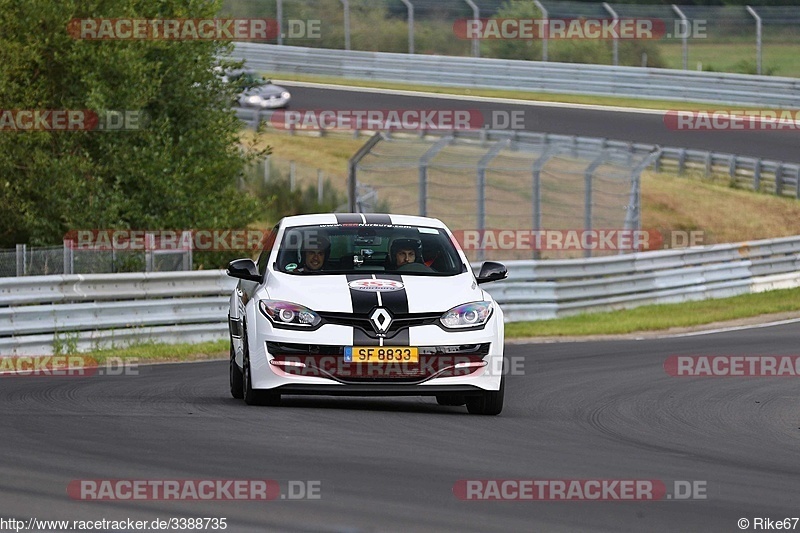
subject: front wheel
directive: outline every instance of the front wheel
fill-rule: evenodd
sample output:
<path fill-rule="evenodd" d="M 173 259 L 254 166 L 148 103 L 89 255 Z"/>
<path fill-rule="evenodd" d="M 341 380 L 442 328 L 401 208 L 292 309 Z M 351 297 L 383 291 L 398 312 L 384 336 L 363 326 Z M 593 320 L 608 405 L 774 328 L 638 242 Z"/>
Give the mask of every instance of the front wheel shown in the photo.
<path fill-rule="evenodd" d="M 478 396 L 467 396 L 466 401 L 467 410 L 470 414 L 491 415 L 498 415 L 502 411 L 504 398 L 504 376 L 502 376 L 499 389 L 496 391 L 486 391 Z"/>
<path fill-rule="evenodd" d="M 267 391 L 252 389 L 252 380 L 250 367 L 249 354 L 245 349 L 244 360 L 244 370 L 243 381 L 244 389 L 243 396 L 245 403 L 249 405 L 276 406 L 280 405 L 280 394 L 271 393 Z M 246 343 L 244 348 L 247 348 Z"/>

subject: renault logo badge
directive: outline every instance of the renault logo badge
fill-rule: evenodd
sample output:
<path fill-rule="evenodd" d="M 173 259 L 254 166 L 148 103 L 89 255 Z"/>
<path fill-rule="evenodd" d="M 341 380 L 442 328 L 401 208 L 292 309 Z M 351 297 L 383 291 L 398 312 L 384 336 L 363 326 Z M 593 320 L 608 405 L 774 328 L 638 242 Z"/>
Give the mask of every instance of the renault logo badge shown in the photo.
<path fill-rule="evenodd" d="M 392 322 L 391 316 L 387 310 L 383 308 L 376 308 L 369 317 L 370 321 L 372 322 L 376 332 L 381 333 L 385 333 L 389 328 Z"/>

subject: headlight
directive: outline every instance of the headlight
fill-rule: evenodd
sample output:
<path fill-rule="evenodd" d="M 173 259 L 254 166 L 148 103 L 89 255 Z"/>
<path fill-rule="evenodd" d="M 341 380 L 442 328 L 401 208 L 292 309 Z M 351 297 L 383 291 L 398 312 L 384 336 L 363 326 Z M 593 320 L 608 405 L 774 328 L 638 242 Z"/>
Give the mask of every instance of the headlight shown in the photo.
<path fill-rule="evenodd" d="M 313 311 L 303 306 L 289 302 L 274 300 L 262 300 L 259 306 L 261 311 L 275 326 L 282 327 L 313 328 L 320 324 L 321 318 Z"/>
<path fill-rule="evenodd" d="M 260 102 L 262 100 L 260 96 L 255 95 L 247 97 L 247 102 L 252 104 L 256 104 Z"/>
<path fill-rule="evenodd" d="M 281 97 L 284 99 L 289 99 L 291 95 L 290 94 L 290 93 L 285 91 L 281 93 Z"/>
<path fill-rule="evenodd" d="M 445 328 L 452 329 L 458 329 L 485 326 L 492 313 L 492 304 L 489 302 L 473 302 L 455 307 L 443 314 L 440 318 L 440 322 Z"/>

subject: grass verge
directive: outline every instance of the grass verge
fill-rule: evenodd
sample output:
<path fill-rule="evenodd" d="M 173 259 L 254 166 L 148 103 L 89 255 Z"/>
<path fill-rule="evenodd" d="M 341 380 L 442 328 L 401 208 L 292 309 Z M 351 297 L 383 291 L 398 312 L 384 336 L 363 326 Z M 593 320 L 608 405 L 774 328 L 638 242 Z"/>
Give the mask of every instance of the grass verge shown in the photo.
<path fill-rule="evenodd" d="M 506 325 L 506 338 L 518 338 L 548 336 L 579 336 L 624 334 L 649 331 L 661 331 L 673 328 L 684 328 L 759 316 L 796 311 L 800 311 L 800 288 L 795 288 L 717 299 L 675 304 L 650 305 L 632 309 L 598 313 L 590 313 L 544 321 L 511 323 Z"/>
<path fill-rule="evenodd" d="M 105 349 L 88 352 L 91 358 L 102 364 L 110 358 L 135 359 L 141 363 L 174 362 L 224 358 L 229 356 L 229 340 L 223 340 L 194 344 L 168 344 L 151 342 L 139 343 L 126 347 Z"/>

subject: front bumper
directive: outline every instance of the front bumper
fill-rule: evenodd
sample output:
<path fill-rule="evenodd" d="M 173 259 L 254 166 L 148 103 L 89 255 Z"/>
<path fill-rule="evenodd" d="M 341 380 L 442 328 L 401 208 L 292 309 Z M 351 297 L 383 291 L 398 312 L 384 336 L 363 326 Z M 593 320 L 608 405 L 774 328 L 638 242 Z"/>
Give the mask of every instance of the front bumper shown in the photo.
<path fill-rule="evenodd" d="M 256 331 L 249 334 L 251 380 L 254 389 L 276 390 L 286 394 L 391 395 L 432 395 L 449 392 L 462 394 L 498 390 L 504 369 L 502 324 L 493 319 L 483 330 L 445 332 L 437 326 L 422 326 L 409 328 L 409 345 L 420 347 L 420 365 L 343 363 L 342 348 L 353 344 L 353 334 L 351 326 L 325 325 L 315 331 L 296 332 L 273 328 L 266 320 L 258 320 Z M 287 351 L 284 346 L 310 347 L 307 353 Z M 471 350 L 457 349 L 471 346 Z"/>

